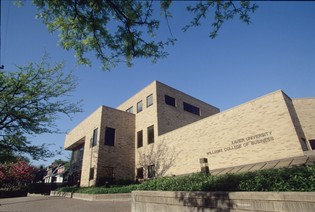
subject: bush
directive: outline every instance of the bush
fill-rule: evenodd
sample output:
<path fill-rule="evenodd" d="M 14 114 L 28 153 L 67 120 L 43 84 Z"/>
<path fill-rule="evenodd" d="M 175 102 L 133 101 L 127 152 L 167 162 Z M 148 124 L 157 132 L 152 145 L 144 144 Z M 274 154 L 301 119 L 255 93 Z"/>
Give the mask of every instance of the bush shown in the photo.
<path fill-rule="evenodd" d="M 302 166 L 298 167 L 290 168 L 286 168 L 271 170 L 263 170 L 244 174 L 242 181 L 240 182 L 239 189 L 243 191 L 315 191 L 315 166 Z"/>
<path fill-rule="evenodd" d="M 25 191 L 30 183 L 34 178 L 36 173 L 36 168 L 30 165 L 26 162 L 22 160 L 18 160 L 17 162 L 13 163 L 7 163 L 1 164 L 0 162 L 0 188 L 4 190 L 12 191 L 17 190 L 23 190 Z"/>
<path fill-rule="evenodd" d="M 261 170 L 253 172 L 234 174 L 229 174 L 216 176 L 206 175 L 201 173 L 184 176 L 158 178 L 146 181 L 141 184 L 133 184 L 121 186 L 117 185 L 114 185 L 110 187 L 95 187 L 79 188 L 67 187 L 57 190 L 63 192 L 72 192 L 92 194 L 126 193 L 136 190 L 148 190 L 171 191 L 315 191 L 315 166 L 299 166 L 301 167 L 286 168 L 267 170 Z"/>

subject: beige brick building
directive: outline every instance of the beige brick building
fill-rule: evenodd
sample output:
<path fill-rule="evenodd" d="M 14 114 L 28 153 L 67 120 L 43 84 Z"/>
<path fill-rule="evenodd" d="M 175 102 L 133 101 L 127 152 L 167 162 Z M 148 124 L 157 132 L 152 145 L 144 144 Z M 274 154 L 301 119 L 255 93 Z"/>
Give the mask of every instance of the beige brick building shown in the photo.
<path fill-rule="evenodd" d="M 288 160 L 290 164 L 299 164 L 306 155 L 310 155 L 315 147 L 315 98 L 291 99 L 281 90 L 277 91 L 222 112 L 217 108 L 157 81 L 156 80 L 115 109 L 104 106 L 99 108 L 66 135 L 65 144 L 65 150 L 72 150 L 71 172 L 74 176 L 73 181 L 79 180 L 81 186 L 100 185 L 111 179 L 139 179 L 170 175 L 179 175 L 200 172 L 202 166 L 208 166 L 211 173 L 222 172 L 254 169 L 265 167 L 279 167 Z M 293 161 L 299 158 L 299 162 Z"/>

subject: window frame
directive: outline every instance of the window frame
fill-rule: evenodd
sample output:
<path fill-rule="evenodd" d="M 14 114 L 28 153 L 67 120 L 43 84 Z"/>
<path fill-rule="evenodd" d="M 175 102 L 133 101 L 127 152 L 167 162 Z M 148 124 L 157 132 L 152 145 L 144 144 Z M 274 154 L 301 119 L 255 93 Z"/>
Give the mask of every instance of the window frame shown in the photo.
<path fill-rule="evenodd" d="M 151 179 L 149 178 L 154 178 L 156 175 L 155 165 L 153 164 L 154 165 L 149 165 L 148 168 L 148 178 Z"/>
<path fill-rule="evenodd" d="M 105 130 L 105 132 L 104 145 L 109 146 L 115 146 L 116 136 L 116 129 L 111 127 L 107 127 L 106 125 Z M 113 135 L 108 133 L 112 133 L 111 132 L 115 133 Z M 112 141 L 110 143 L 105 141 L 109 141 L 108 140 Z"/>
<path fill-rule="evenodd" d="M 199 107 L 193 105 L 186 102 L 183 102 L 183 110 L 196 115 L 201 116 L 201 111 Z"/>
<path fill-rule="evenodd" d="M 107 179 L 114 179 L 114 167 L 113 167 L 108 166 L 104 167 L 104 177 Z M 109 175 L 106 175 L 106 173 L 109 173 Z"/>
<path fill-rule="evenodd" d="M 311 150 L 315 150 L 315 139 L 310 139 L 309 142 L 310 148 Z"/>
<path fill-rule="evenodd" d="M 147 143 L 150 144 L 154 143 L 154 125 L 150 125 L 152 126 L 147 127 Z"/>
<path fill-rule="evenodd" d="M 89 176 L 89 180 L 93 180 L 94 179 L 95 169 L 96 168 L 92 167 L 91 166 Z"/>
<path fill-rule="evenodd" d="M 129 107 L 126 111 L 126 112 L 134 114 L 133 113 L 133 106 Z"/>
<path fill-rule="evenodd" d="M 152 104 L 153 106 L 153 94 L 151 94 L 147 96 L 146 99 L 146 106 L 147 108 L 151 106 Z M 149 99 L 150 97 L 151 101 L 149 103 Z"/>
<path fill-rule="evenodd" d="M 143 167 L 139 167 L 138 169 L 137 167 L 136 173 L 137 171 L 136 175 L 136 178 L 139 179 L 144 179 L 144 168 Z"/>
<path fill-rule="evenodd" d="M 175 107 L 177 107 L 177 103 L 175 98 L 166 94 L 165 93 L 164 98 L 165 104 Z M 174 104 L 173 102 L 174 100 Z"/>
<path fill-rule="evenodd" d="M 137 105 L 137 113 L 141 113 L 139 112 L 143 111 L 143 101 L 142 100 L 138 102 Z M 139 106 L 140 104 L 141 108 Z"/>
<path fill-rule="evenodd" d="M 141 130 L 137 132 L 137 148 L 139 148 L 143 147 L 143 130 Z M 141 133 L 141 145 L 139 145 L 140 143 L 139 138 L 140 138 L 139 134 Z"/>
<path fill-rule="evenodd" d="M 93 131 L 93 135 L 91 145 L 91 147 L 93 147 L 97 145 L 98 133 L 98 128 L 95 128 Z"/>

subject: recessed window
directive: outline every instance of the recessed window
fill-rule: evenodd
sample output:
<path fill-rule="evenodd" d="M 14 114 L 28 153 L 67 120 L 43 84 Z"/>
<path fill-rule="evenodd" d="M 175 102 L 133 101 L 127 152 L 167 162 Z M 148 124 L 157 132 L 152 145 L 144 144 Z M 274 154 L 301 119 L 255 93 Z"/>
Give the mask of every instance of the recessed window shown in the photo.
<path fill-rule="evenodd" d="M 93 134 L 92 145 L 91 146 L 93 147 L 97 145 L 98 130 L 98 128 L 96 128 L 95 130 L 94 128 Z"/>
<path fill-rule="evenodd" d="M 143 146 L 143 131 L 141 130 L 142 131 L 138 131 L 137 134 L 137 148 L 139 148 Z"/>
<path fill-rule="evenodd" d="M 197 115 L 200 116 L 200 109 L 197 107 L 192 105 L 185 102 L 183 102 L 183 109 L 186 111 Z"/>
<path fill-rule="evenodd" d="M 133 106 L 129 108 L 126 110 L 126 112 L 133 113 Z"/>
<path fill-rule="evenodd" d="M 153 94 L 152 94 L 148 96 L 147 97 L 147 107 L 151 106 L 153 103 Z"/>
<path fill-rule="evenodd" d="M 313 140 L 309 140 L 310 145 L 312 150 L 315 150 L 315 139 L 311 139 Z"/>
<path fill-rule="evenodd" d="M 94 179 L 94 167 L 92 168 L 90 168 L 90 172 L 89 179 L 90 180 Z"/>
<path fill-rule="evenodd" d="M 106 178 L 110 178 L 110 179 L 114 178 L 114 168 L 112 167 L 104 167 L 104 177 Z"/>
<path fill-rule="evenodd" d="M 139 179 L 143 179 L 144 177 L 143 171 L 143 167 L 139 167 L 141 168 L 137 168 L 137 174 L 136 178 Z"/>
<path fill-rule="evenodd" d="M 143 109 L 142 105 L 142 101 L 141 101 L 137 103 L 137 113 L 141 112 Z"/>
<path fill-rule="evenodd" d="M 105 132 L 105 145 L 112 146 L 114 146 L 115 140 L 115 130 L 114 128 L 106 127 Z"/>
<path fill-rule="evenodd" d="M 155 177 L 155 173 L 156 175 L 155 170 L 155 165 L 151 165 L 149 166 L 148 167 L 148 178 L 152 178 Z"/>
<path fill-rule="evenodd" d="M 176 102 L 175 98 L 171 97 L 172 96 L 165 95 L 165 103 L 171 106 L 177 107 L 176 106 Z"/>
<path fill-rule="evenodd" d="M 147 128 L 147 132 L 148 144 L 154 143 L 154 126 L 153 125 Z"/>

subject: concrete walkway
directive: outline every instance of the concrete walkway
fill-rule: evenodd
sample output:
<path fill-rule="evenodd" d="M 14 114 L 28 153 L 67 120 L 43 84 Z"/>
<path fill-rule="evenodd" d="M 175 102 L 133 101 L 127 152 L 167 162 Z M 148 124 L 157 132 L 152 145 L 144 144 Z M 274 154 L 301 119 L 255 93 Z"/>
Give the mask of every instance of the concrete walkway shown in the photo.
<path fill-rule="evenodd" d="M 79 200 L 61 197 L 41 196 L 28 196 L 30 197 L 8 198 L 0 199 L 0 212 L 43 212 L 41 211 L 50 212 L 103 212 L 131 212 L 131 201 L 92 201 L 94 202 L 89 201 Z"/>

